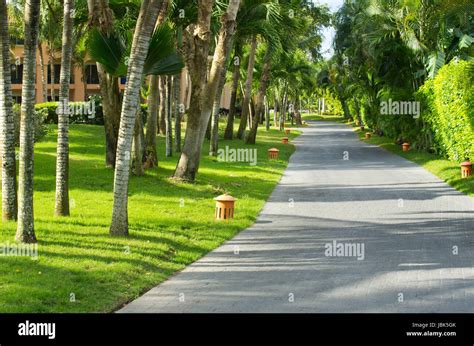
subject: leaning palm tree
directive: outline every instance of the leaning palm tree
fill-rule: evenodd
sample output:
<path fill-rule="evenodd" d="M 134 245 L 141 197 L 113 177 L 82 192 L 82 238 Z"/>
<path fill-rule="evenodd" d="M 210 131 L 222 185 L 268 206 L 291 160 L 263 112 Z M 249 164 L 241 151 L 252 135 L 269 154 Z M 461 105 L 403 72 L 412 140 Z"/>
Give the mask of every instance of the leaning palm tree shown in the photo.
<path fill-rule="evenodd" d="M 36 92 L 35 88 L 36 74 L 36 52 L 38 40 L 38 34 L 40 7 L 40 0 L 30 0 L 25 3 L 24 36 L 25 34 L 24 53 L 24 63 L 21 112 L 20 129 L 19 187 L 18 188 L 18 224 L 16 236 L 17 241 L 28 243 L 35 243 L 36 239 L 34 228 L 33 197 L 33 178 L 34 140 L 34 122 L 35 108 L 34 110 Z"/>
<path fill-rule="evenodd" d="M 126 87 L 123 101 L 117 150 L 117 157 L 114 178 L 114 199 L 110 232 L 111 236 L 128 236 L 128 185 L 130 170 L 130 154 L 135 123 L 140 104 L 140 90 L 143 80 L 143 71 L 147 54 L 149 49 L 149 44 L 158 15 L 162 4 L 162 0 L 144 0 L 141 5 L 140 12 L 137 22 L 132 44 L 129 62 Z"/>
<path fill-rule="evenodd" d="M 2 220 L 14 220 L 17 216 L 16 172 L 15 148 L 14 139 L 14 126 L 12 102 L 12 95 L 10 69 L 10 58 L 8 24 L 7 8 L 5 0 L 0 0 L 0 130 L 0 150 L 2 155 L 1 159 L 2 163 Z"/>
<path fill-rule="evenodd" d="M 69 216 L 69 123 L 69 85 L 71 70 L 71 64 L 73 45 L 72 38 L 73 22 L 74 0 L 64 0 L 63 28 L 62 43 L 62 52 L 60 78 L 60 88 L 58 114 L 58 137 L 57 152 L 56 175 L 56 193 L 55 216 Z"/>
<path fill-rule="evenodd" d="M 160 89 L 158 83 L 160 79 L 154 77 L 179 74 L 184 66 L 181 56 L 175 50 L 175 45 L 172 28 L 167 22 L 156 27 L 149 44 L 148 53 L 146 57 L 143 74 L 150 77 L 150 90 L 148 95 L 149 105 L 149 113 L 145 143 L 145 154 L 142 155 L 141 150 L 135 151 L 136 155 L 135 162 L 137 164 L 142 162 L 143 155 L 145 160 L 145 166 L 150 169 L 157 164 L 156 141 L 156 130 L 157 126 L 156 111 L 158 107 L 155 91 Z M 115 32 L 108 36 L 103 35 L 99 30 L 93 30 L 89 36 L 88 49 L 91 56 L 111 78 L 127 74 L 127 61 L 131 43 L 128 41 L 127 36 L 121 35 Z M 160 107 L 165 106 L 165 102 L 160 102 Z"/>
<path fill-rule="evenodd" d="M 236 112 L 236 107 L 237 93 L 239 84 L 241 60 L 242 60 L 243 47 L 248 39 L 252 39 L 258 35 L 264 37 L 272 31 L 274 31 L 274 27 L 280 19 L 280 7 L 277 1 L 273 0 L 244 0 L 237 17 L 237 28 L 235 36 L 235 46 L 234 50 L 232 82 L 230 107 L 228 119 L 224 135 L 225 139 L 233 139 L 234 120 Z M 242 135 L 246 125 L 247 114 L 243 122 L 244 117 L 242 113 L 241 122 L 239 125 L 238 137 Z M 246 89 L 250 82 L 251 78 L 247 78 L 246 83 Z M 248 70 L 253 69 L 253 66 L 248 66 Z M 250 61 L 252 58 L 252 49 L 250 55 Z M 248 102 L 248 97 L 244 102 Z M 242 96 L 245 98 L 245 94 Z"/>

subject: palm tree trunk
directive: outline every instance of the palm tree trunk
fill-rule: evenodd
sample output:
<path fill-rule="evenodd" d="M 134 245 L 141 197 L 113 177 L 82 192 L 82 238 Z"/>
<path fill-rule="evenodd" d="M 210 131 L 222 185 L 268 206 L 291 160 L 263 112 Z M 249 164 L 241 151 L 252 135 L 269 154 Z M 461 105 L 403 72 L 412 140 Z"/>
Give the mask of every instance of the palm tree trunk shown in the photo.
<path fill-rule="evenodd" d="M 38 38 L 40 10 L 40 0 L 30 0 L 25 2 L 24 37 L 24 63 L 22 93 L 21 118 L 20 123 L 20 149 L 19 172 L 18 205 L 18 221 L 16 237 L 16 241 L 27 243 L 36 243 L 36 238 L 34 230 L 34 216 L 33 207 L 34 145 L 35 88 L 36 74 L 36 53 Z"/>
<path fill-rule="evenodd" d="M 143 125 L 141 111 L 141 109 L 139 109 L 136 116 L 134 130 L 132 150 L 132 170 L 135 176 L 144 176 L 143 157 L 143 150 L 142 141 Z"/>
<path fill-rule="evenodd" d="M 167 108 L 166 87 L 166 76 L 160 76 L 159 79 L 160 80 L 159 85 L 159 101 L 160 99 L 159 106 L 159 131 L 162 135 L 166 136 L 166 120 Z"/>
<path fill-rule="evenodd" d="M 219 83 L 214 102 L 212 115 L 211 126 L 210 152 L 210 156 L 217 156 L 218 147 L 219 127 L 219 114 L 222 94 L 226 80 L 225 76 L 226 76 L 227 69 L 223 67 Z"/>
<path fill-rule="evenodd" d="M 181 76 L 176 74 L 173 78 L 173 92 L 174 106 L 175 128 L 174 130 L 175 134 L 175 150 L 177 153 L 181 152 L 181 110 L 182 106 L 180 105 L 181 83 Z"/>
<path fill-rule="evenodd" d="M 17 203 L 16 180 L 16 165 L 14 135 L 14 118 L 12 104 L 12 97 L 10 59 L 7 6 L 4 0 L 0 0 L 0 147 L 2 166 L 2 221 L 13 220 L 17 219 Z"/>
<path fill-rule="evenodd" d="M 116 159 L 116 153 L 120 120 L 122 100 L 119 84 L 119 79 L 110 74 L 106 73 L 102 66 L 98 62 L 97 64 L 102 100 L 106 146 L 106 167 L 115 167 Z"/>
<path fill-rule="evenodd" d="M 273 118 L 274 123 L 273 126 L 276 127 L 278 126 L 278 112 L 279 108 L 278 97 L 276 93 L 275 92 L 274 99 L 274 109 Z"/>
<path fill-rule="evenodd" d="M 239 60 L 237 61 L 234 60 L 234 66 L 232 78 L 232 83 L 230 104 L 230 108 L 225 131 L 224 135 L 224 139 L 229 140 L 233 139 L 234 124 L 236 109 L 236 101 L 239 83 L 240 72 L 240 54 L 241 52 L 238 44 L 235 49 L 235 55 Z"/>
<path fill-rule="evenodd" d="M 57 152 L 56 175 L 56 193 L 55 216 L 69 216 L 69 158 L 69 92 L 71 68 L 72 46 L 72 35 L 73 23 L 72 14 L 74 10 L 74 0 L 64 0 L 64 13 L 62 43 L 62 51 L 60 81 L 60 89 L 58 113 L 58 137 Z"/>
<path fill-rule="evenodd" d="M 165 81 L 166 85 L 165 90 L 166 88 L 166 99 L 167 105 L 166 110 L 167 108 L 166 117 L 166 157 L 171 157 L 173 150 L 173 140 L 172 117 L 172 76 L 167 76 Z"/>
<path fill-rule="evenodd" d="M 110 235 L 115 236 L 128 236 L 128 186 L 130 171 L 130 155 L 135 122 L 140 105 L 140 89 L 142 84 L 144 63 L 147 55 L 151 36 L 163 1 L 161 0 L 144 0 L 141 4 L 140 13 L 137 21 L 131 51 L 128 69 L 127 81 L 122 108 L 118 143 L 117 148 L 116 164 L 114 178 L 114 198 L 112 216 L 112 222 L 110 228 Z"/>
<path fill-rule="evenodd" d="M 115 167 L 117 145 L 121 111 L 122 105 L 122 99 L 119 86 L 119 79 L 107 73 L 99 63 L 96 63 L 99 77 L 101 97 L 102 95 L 102 104 L 104 120 L 104 126 L 106 143 L 106 167 Z M 87 0 L 88 8 L 89 22 L 90 26 L 97 27 L 102 33 L 107 34 L 113 30 L 113 14 L 109 6 L 108 0 Z"/>
<path fill-rule="evenodd" d="M 270 52 L 268 47 L 264 59 L 264 64 L 262 74 L 261 76 L 259 89 L 257 97 L 257 104 L 255 108 L 255 112 L 253 120 L 251 129 L 246 138 L 246 144 L 256 144 L 256 137 L 260 118 L 263 118 L 264 110 L 264 100 L 269 83 L 270 77 L 270 69 L 271 65 L 270 56 Z"/>
<path fill-rule="evenodd" d="M 181 122 L 182 110 L 184 113 L 185 107 L 180 104 L 181 86 L 181 74 L 178 74 L 173 77 L 173 93 L 174 105 L 175 127 L 175 151 L 179 154 L 181 151 Z M 177 40 L 176 38 L 177 46 L 177 51 L 181 53 L 182 49 L 182 37 L 183 33 L 182 26 L 179 25 L 177 28 Z M 187 99 L 183 102 L 186 103 Z"/>
<path fill-rule="evenodd" d="M 210 40 L 209 33 L 213 0 L 202 0 L 199 7 L 197 25 L 188 26 L 188 33 L 186 41 L 186 60 L 189 67 L 193 86 L 191 97 L 191 104 L 188 115 L 188 120 L 185 139 L 182 153 L 174 174 L 175 178 L 193 181 L 198 170 L 202 145 L 204 141 L 205 131 L 211 115 L 213 105 L 216 95 L 221 72 L 225 65 L 235 30 L 237 12 L 240 5 L 240 0 L 231 0 L 221 19 L 221 26 L 209 76 L 208 83 L 204 84 L 207 72 L 207 62 Z"/>
<path fill-rule="evenodd" d="M 280 118 L 280 124 L 279 128 L 281 132 L 285 127 L 285 124 L 287 108 L 288 95 L 287 94 L 287 86 L 285 83 L 285 85 L 282 102 L 281 101 Z"/>
<path fill-rule="evenodd" d="M 251 89 L 253 78 L 253 73 L 255 61 L 256 52 L 257 44 L 257 36 L 253 34 L 251 45 L 251 49 L 249 55 L 249 59 L 247 71 L 247 77 L 243 102 L 242 107 L 242 113 L 237 134 L 237 139 L 242 139 L 247 125 L 249 114 L 249 108 L 251 93 Z"/>
<path fill-rule="evenodd" d="M 145 148 L 145 168 L 153 168 L 158 165 L 157 146 L 156 138 L 157 130 L 157 121 L 159 97 L 159 77 L 152 75 L 150 78 L 150 91 L 148 97 L 148 111 L 146 131 Z"/>
<path fill-rule="evenodd" d="M 270 117 L 268 101 L 266 95 L 264 100 L 265 112 L 265 117 L 266 127 L 266 131 L 269 131 L 270 129 Z"/>
<path fill-rule="evenodd" d="M 48 48 L 49 61 L 50 71 L 50 83 L 51 87 L 50 94 L 51 102 L 54 102 L 55 100 L 55 91 L 54 87 L 55 81 L 55 77 L 54 58 L 54 53 L 51 46 L 49 47 Z"/>
<path fill-rule="evenodd" d="M 47 80 L 46 76 L 44 75 L 48 72 L 45 69 L 43 51 L 42 43 L 40 41 L 38 44 L 39 61 L 40 63 L 41 78 L 42 88 L 43 98 L 43 102 L 47 102 L 48 89 Z"/>

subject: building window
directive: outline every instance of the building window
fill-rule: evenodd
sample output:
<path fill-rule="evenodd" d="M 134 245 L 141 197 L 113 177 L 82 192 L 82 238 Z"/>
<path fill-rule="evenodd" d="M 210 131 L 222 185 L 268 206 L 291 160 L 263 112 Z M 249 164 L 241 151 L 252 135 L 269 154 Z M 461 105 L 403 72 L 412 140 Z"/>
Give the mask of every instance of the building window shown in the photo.
<path fill-rule="evenodd" d="M 95 65 L 86 65 L 86 70 L 85 68 L 86 76 L 86 83 L 89 84 L 99 84 L 99 78 L 97 68 L 98 67 L 94 64 Z"/>
<path fill-rule="evenodd" d="M 23 65 L 17 65 L 13 64 L 12 66 L 11 64 L 11 83 L 14 84 L 22 84 L 23 70 Z"/>
<path fill-rule="evenodd" d="M 21 104 L 22 97 L 20 96 L 22 95 L 12 95 L 12 100 L 13 98 L 14 103 L 19 104 Z"/>
<path fill-rule="evenodd" d="M 59 84 L 60 82 L 60 75 L 61 65 L 59 64 L 55 64 L 54 67 L 54 75 L 55 73 L 54 80 L 54 84 Z M 47 83 L 50 84 L 51 84 L 51 66 L 52 65 L 48 64 L 47 69 Z M 74 74 L 72 69 L 71 67 L 70 84 L 73 84 L 74 82 Z"/>

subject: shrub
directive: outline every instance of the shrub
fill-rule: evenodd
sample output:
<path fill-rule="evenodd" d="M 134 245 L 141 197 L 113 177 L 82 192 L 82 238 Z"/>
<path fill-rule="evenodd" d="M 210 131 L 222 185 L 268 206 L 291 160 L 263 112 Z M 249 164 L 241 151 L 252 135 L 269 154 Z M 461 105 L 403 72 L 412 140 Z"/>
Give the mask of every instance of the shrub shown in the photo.
<path fill-rule="evenodd" d="M 102 106 L 100 97 L 95 96 L 91 96 L 88 102 L 70 102 L 70 106 L 72 110 L 70 117 L 70 123 L 96 124 L 99 125 L 103 124 Z M 58 124 L 58 115 L 57 113 L 59 102 L 46 102 L 34 105 L 36 110 L 43 110 L 47 114 L 46 116 L 45 123 L 50 124 Z"/>
<path fill-rule="evenodd" d="M 45 124 L 45 120 L 47 116 L 47 111 L 43 109 L 41 110 L 36 110 L 34 118 L 34 141 L 37 142 L 41 140 L 48 132 L 48 128 Z M 15 103 L 13 107 L 14 119 L 15 141 L 15 145 L 19 147 L 20 129 L 21 105 Z"/>
<path fill-rule="evenodd" d="M 434 80 L 428 80 L 420 89 L 418 94 L 422 101 L 425 108 L 422 114 L 423 120 L 428 123 L 434 135 L 435 145 L 438 152 L 453 160 L 458 161 L 466 159 L 474 159 L 474 62 L 458 61 L 453 61 L 441 68 Z"/>
<path fill-rule="evenodd" d="M 102 99 L 100 95 L 91 95 L 88 102 L 69 102 L 73 112 L 70 116 L 70 124 L 82 124 L 103 125 L 104 121 L 102 103 Z M 46 114 L 45 121 L 46 124 L 58 124 L 58 116 L 57 111 L 59 102 L 47 102 L 43 103 L 35 104 L 35 109 L 39 111 L 40 110 Z M 141 104 L 141 110 L 144 121 L 146 121 L 148 106 L 147 104 Z M 93 111 L 93 114 L 92 114 L 88 111 Z"/>

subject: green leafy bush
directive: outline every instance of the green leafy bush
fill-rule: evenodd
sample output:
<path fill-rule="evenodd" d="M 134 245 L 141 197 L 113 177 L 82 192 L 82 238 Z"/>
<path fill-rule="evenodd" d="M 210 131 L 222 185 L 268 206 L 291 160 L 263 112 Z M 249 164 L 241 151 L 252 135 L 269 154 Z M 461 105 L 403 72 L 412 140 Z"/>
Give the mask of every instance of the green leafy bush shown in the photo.
<path fill-rule="evenodd" d="M 103 125 L 103 120 L 102 105 L 100 97 L 95 96 L 91 96 L 87 102 L 71 102 L 69 103 L 71 111 L 70 118 L 70 123 L 77 123 L 90 124 Z M 48 124 L 58 124 L 58 115 L 57 113 L 59 102 L 46 102 L 34 105 L 36 110 L 45 110 L 47 115 L 45 121 Z"/>
<path fill-rule="evenodd" d="M 70 102 L 70 105 L 72 112 L 70 116 L 70 124 L 78 123 L 82 124 L 103 125 L 104 121 L 102 105 L 102 98 L 98 95 L 89 96 L 89 101 L 85 102 Z M 35 104 L 35 110 L 44 112 L 46 115 L 44 122 L 47 124 L 58 124 L 58 115 L 57 113 L 59 102 L 46 102 L 44 103 Z M 142 116 L 145 120 L 147 116 L 148 104 L 141 104 Z"/>
<path fill-rule="evenodd" d="M 434 80 L 428 80 L 419 90 L 418 95 L 423 102 L 422 113 L 423 120 L 429 125 L 433 134 L 435 143 L 436 151 L 452 160 L 459 161 L 466 159 L 474 159 L 474 62 L 458 61 L 453 61 L 441 68 Z"/>
<path fill-rule="evenodd" d="M 46 124 L 45 125 L 45 120 L 47 116 L 47 111 L 44 109 L 40 110 L 36 110 L 34 120 L 34 128 L 35 132 L 34 137 L 34 141 L 37 142 L 41 140 L 48 132 L 48 128 Z M 18 104 L 14 104 L 13 109 L 14 119 L 15 141 L 15 145 L 19 147 L 20 129 L 21 105 Z"/>

